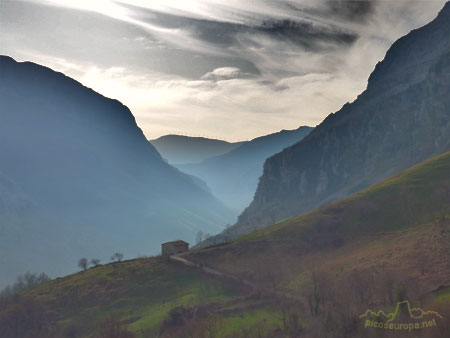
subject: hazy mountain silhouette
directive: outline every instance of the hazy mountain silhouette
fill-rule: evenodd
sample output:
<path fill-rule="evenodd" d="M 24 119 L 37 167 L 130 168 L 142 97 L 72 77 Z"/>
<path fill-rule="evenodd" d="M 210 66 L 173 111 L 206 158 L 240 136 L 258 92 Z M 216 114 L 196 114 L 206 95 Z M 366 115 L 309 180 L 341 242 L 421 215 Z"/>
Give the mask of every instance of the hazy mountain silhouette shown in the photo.
<path fill-rule="evenodd" d="M 199 162 L 207 158 L 224 154 L 240 146 L 246 142 L 238 142 L 232 143 L 220 140 L 201 137 L 193 137 L 178 135 L 166 135 L 154 140 L 149 140 L 152 144 L 165 159 L 171 164 L 179 164 Z"/>
<path fill-rule="evenodd" d="M 78 258 L 83 256 L 107 259 L 114 252 L 123 252 L 127 257 L 158 252 L 161 241 L 181 238 L 192 242 L 198 230 L 215 232 L 232 219 L 229 210 L 207 192 L 198 180 L 184 174 L 164 161 L 154 147 L 147 141 L 128 108 L 117 101 L 106 98 L 62 74 L 32 63 L 19 63 L 6 56 L 0 57 L 0 246 L 6 254 L 0 255 L 1 283 L 12 280 L 17 274 L 27 271 L 44 271 L 52 275 L 74 271 Z"/>
<path fill-rule="evenodd" d="M 369 79 L 367 88 L 353 103 L 344 105 L 338 112 L 331 114 L 303 140 L 267 160 L 254 199 L 248 208 L 240 215 L 237 223 L 226 232 L 228 237 L 237 236 L 304 212 L 362 189 L 384 178 L 425 159 L 450 149 L 450 3 L 447 3 L 436 19 L 422 28 L 414 30 L 394 43 L 387 53 L 384 60 L 378 64 Z"/>
<path fill-rule="evenodd" d="M 210 158 L 199 163 L 176 165 L 180 170 L 200 178 L 206 182 L 216 196 L 236 211 L 236 217 L 250 203 L 255 193 L 259 178 L 263 171 L 264 161 L 269 157 L 298 142 L 310 132 L 313 128 L 304 126 L 294 130 L 283 130 L 279 132 L 256 138 L 223 155 Z"/>

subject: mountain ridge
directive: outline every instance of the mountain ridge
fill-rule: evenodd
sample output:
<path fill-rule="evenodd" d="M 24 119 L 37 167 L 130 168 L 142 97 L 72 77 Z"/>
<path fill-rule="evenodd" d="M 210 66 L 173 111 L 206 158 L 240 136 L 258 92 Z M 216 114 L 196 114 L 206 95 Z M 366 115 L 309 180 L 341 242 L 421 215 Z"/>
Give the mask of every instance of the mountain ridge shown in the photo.
<path fill-rule="evenodd" d="M 207 191 L 198 180 L 167 164 L 145 137 L 130 110 L 119 101 L 106 98 L 63 74 L 30 62 L 20 63 L 9 57 L 0 56 L 0 204 L 1 241 L 10 241 L 1 244 L 8 247 L 8 260 L 1 260 L 3 272 L 1 283 L 29 269 L 37 269 L 56 275 L 74 270 L 77 256 L 88 255 L 106 260 L 115 250 L 134 255 L 157 252 L 161 242 L 181 237 L 192 242 L 200 229 L 210 232 L 220 230 L 231 218 L 231 212 Z"/>
<path fill-rule="evenodd" d="M 179 164 L 200 162 L 210 157 L 222 155 L 240 146 L 246 142 L 228 142 L 223 140 L 201 137 L 194 137 L 170 134 L 149 141 L 157 149 L 168 162 L 175 165 Z"/>

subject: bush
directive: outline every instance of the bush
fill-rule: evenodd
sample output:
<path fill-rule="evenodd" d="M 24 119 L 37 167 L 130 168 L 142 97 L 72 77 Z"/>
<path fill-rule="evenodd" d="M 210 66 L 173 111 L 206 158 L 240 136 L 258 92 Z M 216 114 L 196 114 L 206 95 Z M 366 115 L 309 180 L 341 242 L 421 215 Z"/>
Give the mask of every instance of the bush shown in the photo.
<path fill-rule="evenodd" d="M 134 333 L 123 327 L 120 321 L 120 319 L 117 315 L 113 315 L 108 318 L 102 321 L 98 327 L 97 332 L 96 338 L 135 338 L 137 337 Z"/>

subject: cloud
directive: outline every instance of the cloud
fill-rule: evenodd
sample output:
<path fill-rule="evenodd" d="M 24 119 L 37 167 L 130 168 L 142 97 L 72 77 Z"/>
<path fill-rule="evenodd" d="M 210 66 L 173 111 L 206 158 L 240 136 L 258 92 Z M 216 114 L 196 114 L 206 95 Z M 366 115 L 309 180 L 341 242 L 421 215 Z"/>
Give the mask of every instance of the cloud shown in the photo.
<path fill-rule="evenodd" d="M 366 21 L 369 17 L 375 13 L 377 3 L 376 0 L 327 0 L 326 3 L 329 9 L 328 14 L 338 16 L 345 20 L 349 20 L 357 22 L 362 22 Z"/>
<path fill-rule="evenodd" d="M 324 41 L 328 43 L 343 44 L 352 44 L 358 37 L 357 33 L 340 27 L 335 24 L 326 23 L 315 21 L 303 16 L 292 18 L 287 17 L 283 18 L 279 18 L 268 16 L 258 16 L 254 15 L 251 19 L 243 20 L 238 23 L 195 18 L 188 16 L 183 16 L 164 13 L 130 5 L 125 6 L 132 12 L 137 21 L 148 23 L 168 29 L 175 29 L 185 31 L 195 39 L 213 45 L 223 46 L 227 47 L 232 46 L 241 46 L 248 42 L 242 39 L 243 36 L 254 35 L 263 35 L 268 38 L 280 39 L 301 45 L 304 49 L 313 49 L 318 46 L 320 46 L 320 42 Z"/>
<path fill-rule="evenodd" d="M 310 74 L 285 78 L 274 82 L 253 76 L 245 76 L 238 68 L 226 67 L 215 69 L 201 80 L 191 80 L 155 72 L 142 74 L 119 67 L 102 68 L 88 64 L 73 64 L 67 60 L 40 55 L 38 59 L 44 59 L 52 63 L 52 68 L 58 69 L 72 76 L 77 75 L 82 83 L 100 92 L 109 97 L 116 98 L 125 103 L 131 108 L 140 126 L 150 139 L 166 133 L 195 133 L 206 134 L 228 140 L 249 139 L 278 130 L 291 128 L 301 125 L 317 125 L 317 117 L 324 118 L 326 113 L 340 108 L 342 98 L 351 99 L 353 90 L 348 90 L 352 85 L 348 80 L 324 74 Z"/>
<path fill-rule="evenodd" d="M 262 25 L 255 31 L 266 34 L 271 37 L 280 40 L 289 41 L 302 47 L 306 50 L 315 51 L 323 50 L 326 45 L 332 45 L 336 46 L 343 45 L 350 45 L 356 41 L 359 35 L 355 32 L 345 31 L 345 30 L 335 26 L 320 26 L 307 22 L 298 22 L 285 19 L 286 20 L 270 21 L 264 21 Z"/>
<path fill-rule="evenodd" d="M 240 78 L 244 78 L 249 76 L 249 74 L 242 73 L 240 69 L 239 68 L 231 67 L 220 67 L 222 68 L 217 68 L 212 71 L 207 73 L 201 77 L 201 80 L 212 81 L 220 81 Z"/>
<path fill-rule="evenodd" d="M 291 129 L 303 124 L 316 125 L 327 115 L 353 99 L 365 88 L 369 74 L 394 40 L 433 19 L 445 1 L 329 0 L 120 0 L 31 0 L 2 2 L 0 41 L 2 52 L 21 60 L 31 60 L 62 71 L 103 94 L 120 100 L 131 108 L 144 132 L 151 138 L 167 133 L 205 133 L 230 140 L 254 137 L 281 129 Z"/>

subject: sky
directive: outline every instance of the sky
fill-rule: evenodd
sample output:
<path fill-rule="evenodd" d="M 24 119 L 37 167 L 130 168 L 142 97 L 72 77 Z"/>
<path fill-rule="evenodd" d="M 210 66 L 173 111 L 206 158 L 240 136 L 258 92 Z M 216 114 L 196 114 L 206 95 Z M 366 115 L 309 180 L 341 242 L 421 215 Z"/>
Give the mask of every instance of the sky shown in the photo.
<path fill-rule="evenodd" d="M 167 134 L 178 134 L 216 138 L 232 141 L 246 140 L 284 129 L 293 129 L 303 125 L 316 126 L 329 114 L 338 110 L 347 102 L 351 102 L 365 89 L 369 75 L 378 61 L 382 60 L 389 46 L 398 38 L 432 20 L 443 6 L 446 0 L 368 0 L 354 1 L 332 0 L 37 0 L 0 0 L 0 53 L 14 57 L 17 61 L 32 61 L 62 72 L 104 95 L 119 100 L 130 108 L 148 140 Z"/>

